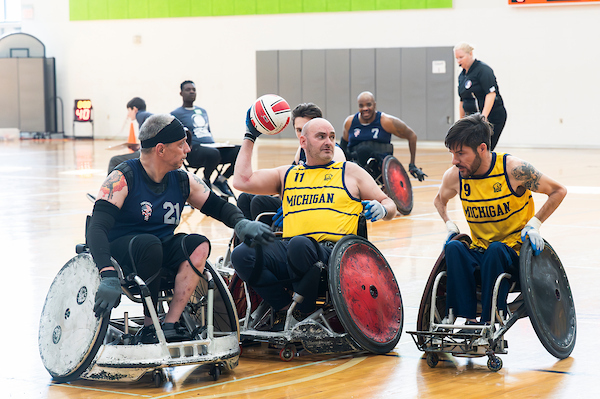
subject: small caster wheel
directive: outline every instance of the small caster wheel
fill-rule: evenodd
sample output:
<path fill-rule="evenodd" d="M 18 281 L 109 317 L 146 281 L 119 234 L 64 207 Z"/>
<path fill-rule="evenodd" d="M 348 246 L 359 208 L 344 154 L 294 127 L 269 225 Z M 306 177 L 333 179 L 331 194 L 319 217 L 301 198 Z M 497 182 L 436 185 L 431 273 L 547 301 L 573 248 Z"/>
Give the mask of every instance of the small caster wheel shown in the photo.
<path fill-rule="evenodd" d="M 296 354 L 296 349 L 295 345 L 291 344 L 287 344 L 283 349 L 282 348 L 279 354 L 281 360 L 288 362 L 292 360 Z"/>
<path fill-rule="evenodd" d="M 502 359 L 496 356 L 490 356 L 487 363 L 488 369 L 491 371 L 497 372 L 498 371 L 502 368 L 503 364 Z"/>
<path fill-rule="evenodd" d="M 153 374 L 153 378 L 154 386 L 157 388 L 159 388 L 162 384 L 164 380 L 164 378 L 162 372 L 159 370 L 154 370 Z"/>
<path fill-rule="evenodd" d="M 221 374 L 221 370 L 219 366 L 215 364 L 213 365 L 212 366 L 210 372 L 209 370 L 209 374 L 213 379 L 216 382 Z"/>
<path fill-rule="evenodd" d="M 430 352 L 428 352 L 426 356 L 426 361 L 427 363 L 430 368 L 435 368 L 439 361 L 439 357 L 436 353 Z"/>

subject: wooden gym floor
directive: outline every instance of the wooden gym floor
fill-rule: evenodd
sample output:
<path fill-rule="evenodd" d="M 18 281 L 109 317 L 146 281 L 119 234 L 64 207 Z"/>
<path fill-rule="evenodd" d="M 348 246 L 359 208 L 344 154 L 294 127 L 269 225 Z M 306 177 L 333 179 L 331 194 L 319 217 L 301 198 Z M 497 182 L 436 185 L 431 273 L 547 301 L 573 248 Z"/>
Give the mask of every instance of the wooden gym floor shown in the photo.
<path fill-rule="evenodd" d="M 598 394 L 599 369 L 596 349 L 600 332 L 600 250 L 600 150 L 497 148 L 529 161 L 541 171 L 568 186 L 569 192 L 561 207 L 541 228 L 542 235 L 554 246 L 566 269 L 574 296 L 577 314 L 577 342 L 571 358 L 559 361 L 545 351 L 527 319 L 520 320 L 506 335 L 509 344 L 508 355 L 501 355 L 505 366 L 497 373 L 488 371 L 485 357 L 473 359 L 444 357 L 433 370 L 405 331 L 393 352 L 379 356 L 365 354 L 296 357 L 292 362 L 282 362 L 275 350 L 259 347 L 245 349 L 237 368 L 213 382 L 206 366 L 185 366 L 169 369 L 173 382 L 156 389 L 149 375 L 134 383 L 113 383 L 78 380 L 65 384 L 55 384 L 41 363 L 37 341 L 39 318 L 48 289 L 56 273 L 74 254 L 74 246 L 84 240 L 84 220 L 93 207 L 84 194 L 95 194 L 104 178 L 109 158 L 121 152 L 106 150 L 117 141 L 81 140 L 28 140 L 0 142 L 0 181 L 4 191 L 0 196 L 0 233 L 3 287 L 0 291 L 6 311 L 0 331 L 1 354 L 0 381 L 4 398 L 188 398 L 195 397 L 252 398 L 450 398 L 511 397 L 571 398 L 581 394 L 593 397 Z M 400 286 L 405 312 L 404 331 L 414 330 L 422 291 L 446 236 L 445 227 L 431 203 L 443 173 L 450 165 L 450 155 L 441 144 L 420 142 L 416 162 L 429 176 L 425 182 L 412 181 L 415 201 L 411 215 L 369 225 L 369 238 L 382 251 L 392 268 Z M 179 230 L 204 234 L 212 240 L 212 260 L 224 254 L 231 230 L 195 211 L 186 210 Z M 267 167 L 290 163 L 296 147 L 295 141 L 259 140 L 257 166 Z M 449 204 L 451 215 L 463 232 L 469 232 L 457 199 Z M 406 166 L 409 154 L 405 142 L 396 146 L 396 155 Z M 538 209 L 545 197 L 535 195 Z"/>

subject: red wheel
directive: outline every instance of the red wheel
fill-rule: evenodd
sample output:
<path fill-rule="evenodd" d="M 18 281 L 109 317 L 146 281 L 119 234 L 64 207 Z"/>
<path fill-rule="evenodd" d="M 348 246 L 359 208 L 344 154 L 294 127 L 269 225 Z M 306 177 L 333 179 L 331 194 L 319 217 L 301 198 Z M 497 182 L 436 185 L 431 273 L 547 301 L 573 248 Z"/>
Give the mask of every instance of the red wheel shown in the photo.
<path fill-rule="evenodd" d="M 359 237 L 350 235 L 343 238 L 337 243 L 330 258 L 329 267 L 329 277 L 330 291 L 336 312 L 342 324 L 354 340 L 363 348 L 375 353 L 386 353 L 393 349 L 399 340 L 402 331 L 403 321 L 403 306 L 399 287 L 392 271 L 384 257 L 370 242 Z"/>
<path fill-rule="evenodd" d="M 412 211 L 413 205 L 413 194 L 409 176 L 403 166 L 396 158 L 391 155 L 389 155 L 384 158 L 382 166 L 382 178 L 386 194 L 394 201 L 399 212 L 407 216 Z"/>

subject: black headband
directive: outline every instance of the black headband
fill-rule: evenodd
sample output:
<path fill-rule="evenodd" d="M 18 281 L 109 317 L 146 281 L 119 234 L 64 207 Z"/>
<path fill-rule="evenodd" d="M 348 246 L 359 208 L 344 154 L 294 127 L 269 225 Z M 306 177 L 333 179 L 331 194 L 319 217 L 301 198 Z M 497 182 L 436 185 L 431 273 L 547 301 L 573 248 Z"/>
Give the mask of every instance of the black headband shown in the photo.
<path fill-rule="evenodd" d="M 172 122 L 163 128 L 153 137 L 149 139 L 141 141 L 141 148 L 148 148 L 155 147 L 159 143 L 167 144 L 172 143 L 188 137 L 181 122 L 175 117 Z"/>

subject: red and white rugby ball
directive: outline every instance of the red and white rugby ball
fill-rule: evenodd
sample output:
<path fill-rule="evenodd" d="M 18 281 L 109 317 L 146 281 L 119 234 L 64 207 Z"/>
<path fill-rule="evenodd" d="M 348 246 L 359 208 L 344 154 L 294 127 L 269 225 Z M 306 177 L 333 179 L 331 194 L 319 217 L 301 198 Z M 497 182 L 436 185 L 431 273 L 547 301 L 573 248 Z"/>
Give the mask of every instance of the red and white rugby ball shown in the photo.
<path fill-rule="evenodd" d="M 286 100 L 279 96 L 274 94 L 266 94 L 257 99 L 251 107 L 250 118 L 253 125 L 261 134 L 274 135 L 279 133 L 290 123 L 291 117 L 291 110 L 289 105 Z"/>

